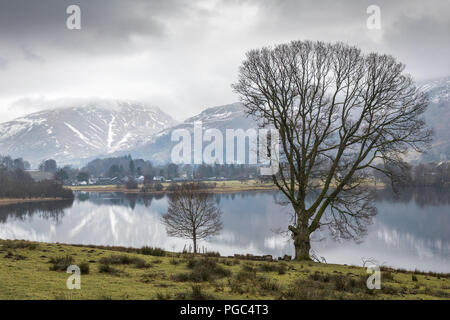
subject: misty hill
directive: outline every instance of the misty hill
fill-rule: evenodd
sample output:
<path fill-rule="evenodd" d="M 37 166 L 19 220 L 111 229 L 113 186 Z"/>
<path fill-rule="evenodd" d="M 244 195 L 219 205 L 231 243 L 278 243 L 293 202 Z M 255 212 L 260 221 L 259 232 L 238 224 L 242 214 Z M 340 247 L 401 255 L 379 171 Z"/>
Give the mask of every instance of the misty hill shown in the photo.
<path fill-rule="evenodd" d="M 425 114 L 425 119 L 429 127 L 433 129 L 435 133 L 432 146 L 432 150 L 426 154 L 422 155 L 421 160 L 426 162 L 433 161 L 450 160 L 450 127 L 449 123 L 450 119 L 450 77 L 448 77 L 422 83 L 422 88 L 428 95 L 430 99 L 430 104 Z"/>
<path fill-rule="evenodd" d="M 42 160 L 52 158 L 58 161 L 58 164 L 69 164 L 82 165 L 93 159 L 127 155 L 152 161 L 156 164 L 162 164 L 170 161 L 172 148 L 178 143 L 170 141 L 172 132 L 177 129 L 188 129 L 192 134 L 195 121 L 202 121 L 204 129 L 215 128 L 224 133 L 226 129 L 242 129 L 257 128 L 255 122 L 245 114 L 243 105 L 239 103 L 230 104 L 206 109 L 201 113 L 178 124 L 167 114 L 157 108 L 138 103 L 102 100 L 78 105 L 46 110 L 0 124 L 0 155 L 10 155 L 14 158 L 23 157 L 35 166 Z M 450 159 L 450 128 L 448 124 L 450 117 L 450 77 L 420 83 L 421 88 L 427 92 L 430 98 L 430 105 L 425 114 L 426 123 L 435 131 L 432 151 L 420 156 L 414 156 L 416 161 L 438 161 Z"/>
<path fill-rule="evenodd" d="M 226 128 L 233 129 L 241 128 L 245 130 L 251 128 L 257 128 L 256 123 L 250 118 L 246 116 L 243 105 L 239 103 L 210 108 L 174 127 L 165 130 L 158 134 L 147 143 L 135 149 L 130 151 L 131 155 L 154 161 L 156 163 L 163 163 L 169 161 L 172 148 L 177 143 L 171 141 L 171 132 L 175 129 L 188 129 L 192 134 L 193 128 L 194 121 L 202 121 L 204 129 L 212 128 L 216 128 L 224 133 Z M 420 87 L 429 95 L 430 100 L 430 104 L 425 114 L 425 119 L 429 127 L 433 129 L 435 133 L 431 150 L 427 153 L 421 155 L 409 154 L 409 160 L 421 161 L 425 162 L 446 160 L 450 160 L 450 77 L 419 83 Z"/>
<path fill-rule="evenodd" d="M 154 135 L 162 130 L 177 124 L 171 117 L 157 108 L 138 103 L 133 103 L 122 101 L 114 101 L 102 100 L 78 105 L 46 110 L 31 114 L 0 125 L 0 154 L 29 159 L 34 166 L 42 160 L 53 158 L 60 164 L 79 163 L 86 159 L 114 153 L 118 151 L 132 149 L 144 144 Z"/>
<path fill-rule="evenodd" d="M 225 138 L 225 129 L 241 129 L 246 130 L 250 128 L 258 129 L 256 123 L 249 117 L 247 117 L 244 111 L 244 106 L 240 103 L 232 104 L 214 107 L 206 109 L 196 116 L 189 118 L 182 123 L 173 127 L 167 129 L 161 132 L 148 142 L 142 146 L 128 152 L 134 157 L 150 160 L 158 164 L 164 163 L 170 161 L 172 148 L 179 142 L 171 142 L 171 135 L 173 130 L 182 129 L 186 129 L 193 134 L 194 122 L 201 121 L 204 130 L 212 128 L 219 129 Z"/>

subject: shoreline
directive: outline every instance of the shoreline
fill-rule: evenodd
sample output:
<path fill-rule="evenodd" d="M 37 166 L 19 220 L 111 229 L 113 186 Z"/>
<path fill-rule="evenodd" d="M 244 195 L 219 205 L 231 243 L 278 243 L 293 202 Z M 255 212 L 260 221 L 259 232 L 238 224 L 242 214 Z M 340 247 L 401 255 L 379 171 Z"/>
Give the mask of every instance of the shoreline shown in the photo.
<path fill-rule="evenodd" d="M 207 188 L 204 190 L 211 193 L 220 194 L 255 191 L 266 191 L 279 190 L 273 183 L 260 183 L 252 180 L 242 183 L 238 180 L 226 180 L 228 181 L 212 182 L 203 182 L 206 184 L 215 184 L 215 187 Z M 145 195 L 172 193 L 172 191 L 167 189 L 172 183 L 162 182 L 164 189 L 160 191 L 154 190 L 147 191 L 145 192 L 141 191 L 142 185 L 141 185 L 136 189 L 128 189 L 123 186 L 118 187 L 114 185 L 110 185 L 70 186 L 65 186 L 74 192 L 78 191 L 89 192 L 118 192 L 128 194 L 140 194 Z"/>
<path fill-rule="evenodd" d="M 57 201 L 68 200 L 70 199 L 58 198 L 0 198 L 0 206 L 2 206 L 14 204 L 27 203 L 36 202 L 40 202 Z"/>
<path fill-rule="evenodd" d="M 114 192 L 127 194 L 146 195 L 169 194 L 174 192 L 170 190 L 155 191 L 143 192 L 138 189 L 114 188 L 78 188 L 74 189 L 70 188 L 74 192 L 89 192 L 106 193 L 110 193 Z M 214 194 L 225 194 L 243 192 L 258 192 L 275 191 L 279 189 L 275 188 L 254 188 L 232 189 L 222 189 L 218 188 L 216 189 L 206 189 L 204 190 Z"/>
<path fill-rule="evenodd" d="M 215 194 L 225 194 L 243 192 L 258 192 L 275 191 L 279 190 L 277 186 L 272 183 L 260 183 L 255 180 L 250 180 L 246 182 L 242 183 L 238 180 L 226 180 L 228 181 L 212 182 L 204 182 L 207 184 L 215 184 L 217 186 L 205 189 L 205 191 Z M 139 189 L 128 189 L 124 186 L 106 185 L 71 186 L 64 186 L 67 188 L 75 192 L 79 191 L 86 192 L 96 192 L 103 193 L 117 192 L 127 194 L 135 194 L 148 195 L 172 193 L 172 190 L 166 190 L 172 183 L 163 182 L 164 190 L 159 191 L 155 190 L 147 191 L 145 192 L 141 191 L 142 185 L 139 185 Z M 387 186 L 381 183 L 376 183 L 378 184 L 371 186 L 375 189 L 383 189 Z"/>

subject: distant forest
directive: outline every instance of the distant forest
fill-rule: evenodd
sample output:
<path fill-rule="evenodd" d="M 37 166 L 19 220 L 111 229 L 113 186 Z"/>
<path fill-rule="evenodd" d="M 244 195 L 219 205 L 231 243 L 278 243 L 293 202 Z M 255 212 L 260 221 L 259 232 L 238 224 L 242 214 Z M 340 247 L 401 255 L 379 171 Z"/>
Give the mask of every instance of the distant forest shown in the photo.
<path fill-rule="evenodd" d="M 167 179 L 173 179 L 179 177 L 184 177 L 188 179 L 206 179 L 214 177 L 218 178 L 223 177 L 229 179 L 238 179 L 255 178 L 259 177 L 257 166 L 245 165 L 222 165 L 218 164 L 210 165 L 206 164 L 198 165 L 178 165 L 171 163 L 165 165 L 155 166 L 149 161 L 138 159 L 133 159 L 129 155 L 127 156 L 93 160 L 80 170 L 67 167 L 65 169 L 70 177 L 74 177 L 81 174 L 84 180 L 90 177 L 122 178 L 127 177 L 145 176 L 145 181 L 150 181 L 156 176 L 161 176 Z M 426 187 L 430 186 L 439 187 L 450 187 L 450 160 L 437 163 L 433 162 L 414 165 L 409 165 L 402 174 L 404 176 L 399 186 L 407 186 Z M 381 172 L 374 170 L 372 173 L 377 181 L 389 183 L 388 179 Z M 66 177 L 66 171 L 62 174 Z"/>
<path fill-rule="evenodd" d="M 223 177 L 229 179 L 243 179 L 251 177 L 255 177 L 258 173 L 257 167 L 249 165 L 221 165 L 217 164 L 213 165 L 204 164 L 200 165 L 177 165 L 172 163 L 154 166 L 152 162 L 141 159 L 134 159 L 128 155 L 126 156 L 101 159 L 96 159 L 90 162 L 81 169 L 75 169 L 67 166 L 62 168 L 57 169 L 55 164 L 50 165 L 58 180 L 65 180 L 65 179 L 82 181 L 94 177 L 112 178 L 137 177 L 144 176 L 147 181 L 152 181 L 154 177 L 159 176 L 170 180 L 181 177 L 188 179 L 205 179 L 215 177 Z M 44 169 L 49 166 L 43 162 L 40 167 L 44 168 L 43 171 L 49 171 Z"/>
<path fill-rule="evenodd" d="M 403 187 L 450 187 L 450 161 L 444 161 L 437 163 L 433 162 L 427 163 L 422 163 L 415 166 L 411 165 L 403 169 L 401 174 L 402 178 L 398 183 L 398 186 Z M 389 184 L 390 182 L 387 177 L 377 170 L 374 170 L 374 175 L 377 180 Z"/>
<path fill-rule="evenodd" d="M 73 191 L 63 188 L 62 184 L 54 180 L 48 180 L 36 181 L 24 170 L 26 166 L 22 159 L 16 159 L 11 161 L 11 157 L 0 157 L 0 198 L 55 198 L 74 199 Z"/>
<path fill-rule="evenodd" d="M 119 178 L 144 176 L 146 184 L 152 181 L 153 177 L 160 176 L 171 180 L 180 177 L 187 179 L 205 179 L 212 178 L 243 179 L 259 177 L 258 172 L 258 167 L 253 165 L 222 165 L 218 164 L 210 165 L 206 164 L 198 165 L 177 165 L 172 163 L 155 166 L 149 161 L 141 159 L 133 159 L 130 155 L 126 156 L 96 159 L 80 169 L 69 166 L 58 167 L 56 161 L 51 159 L 43 161 L 39 166 L 40 171 L 53 174 L 55 180 L 61 182 L 68 181 L 88 181 L 90 177 Z M 427 187 L 450 187 L 450 161 L 443 161 L 438 163 L 434 162 L 410 165 L 402 172 L 403 178 L 399 185 L 404 186 Z M 14 159 L 8 156 L 4 157 L 0 156 L 0 168 L 3 177 L 14 173 L 28 175 L 23 171 L 29 169 L 29 163 L 20 158 Z M 374 169 L 373 174 L 376 180 L 387 184 L 391 182 L 380 172 Z M 1 195 L 7 186 L 0 186 Z M 42 185 L 44 188 L 45 181 Z"/>

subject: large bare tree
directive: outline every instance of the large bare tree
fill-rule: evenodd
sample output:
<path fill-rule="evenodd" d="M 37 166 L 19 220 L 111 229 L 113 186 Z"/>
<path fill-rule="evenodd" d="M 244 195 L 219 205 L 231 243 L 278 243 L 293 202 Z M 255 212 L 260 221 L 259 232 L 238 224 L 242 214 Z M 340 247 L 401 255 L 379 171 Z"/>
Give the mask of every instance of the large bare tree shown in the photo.
<path fill-rule="evenodd" d="M 165 224 L 168 235 L 178 237 L 189 239 L 193 240 L 194 253 L 197 253 L 197 241 L 219 233 L 222 228 L 222 224 L 220 220 L 221 214 L 221 210 L 217 207 L 212 194 L 203 188 L 197 183 L 185 183 L 174 187 L 173 193 L 169 194 L 169 205 L 167 213 L 163 217 L 163 223 Z"/>
<path fill-rule="evenodd" d="M 262 127 L 272 127 L 279 131 L 280 155 L 278 161 L 279 172 L 272 176 L 274 182 L 286 197 L 294 212 L 293 224 L 288 227 L 294 241 L 296 260 L 310 259 L 310 238 L 312 233 L 324 226 L 328 226 L 335 237 L 358 238 L 366 231 L 366 227 L 376 213 L 368 183 L 370 178 L 369 169 L 378 170 L 394 179 L 392 168 L 402 168 L 402 156 L 410 149 L 422 151 L 430 141 L 431 132 L 427 130 L 421 117 L 427 106 L 427 97 L 417 89 L 411 77 L 403 71 L 405 66 L 391 56 L 374 53 L 364 54 L 357 48 L 341 43 L 330 44 L 321 42 L 297 41 L 291 43 L 249 51 L 240 68 L 238 82 L 232 86 L 239 95 L 249 115 L 257 119 Z"/>

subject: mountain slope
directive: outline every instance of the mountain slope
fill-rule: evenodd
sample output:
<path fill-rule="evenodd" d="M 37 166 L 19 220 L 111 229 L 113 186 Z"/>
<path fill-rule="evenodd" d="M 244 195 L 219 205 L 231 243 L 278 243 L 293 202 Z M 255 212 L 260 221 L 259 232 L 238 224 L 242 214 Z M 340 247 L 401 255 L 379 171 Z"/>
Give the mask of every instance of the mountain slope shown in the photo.
<path fill-rule="evenodd" d="M 245 130 L 251 128 L 257 128 L 256 123 L 250 118 L 245 115 L 243 105 L 239 103 L 210 108 L 174 127 L 165 130 L 154 136 L 150 141 L 143 145 L 130 151 L 131 156 L 151 160 L 157 163 L 163 163 L 171 161 L 170 157 L 172 148 L 178 143 L 171 141 L 171 134 L 174 129 L 186 129 L 193 133 L 193 126 L 195 121 L 202 121 L 204 129 L 213 128 L 219 129 L 223 133 L 228 129 L 236 129 L 241 128 Z M 419 85 L 429 96 L 430 100 L 430 104 L 424 116 L 428 127 L 433 129 L 435 133 L 431 150 L 423 155 L 417 154 L 412 152 L 408 159 L 416 162 L 421 161 L 429 162 L 450 159 L 450 127 L 448 124 L 450 117 L 450 77 L 419 83 Z"/>
<path fill-rule="evenodd" d="M 35 165 L 44 159 L 53 158 L 60 164 L 80 164 L 97 157 L 107 157 L 130 154 L 135 158 L 141 158 L 158 163 L 171 162 L 171 150 L 178 142 L 171 142 L 171 135 L 174 130 L 185 129 L 192 133 L 195 121 L 202 121 L 204 129 L 214 128 L 219 130 L 225 135 L 225 129 L 242 129 L 257 128 L 256 123 L 245 114 L 243 104 L 237 103 L 209 108 L 179 124 L 159 109 L 137 103 L 103 100 L 38 112 L 12 121 L 0 124 L 0 154 L 23 158 Z M 430 105 L 425 114 L 425 119 L 429 127 L 435 131 L 432 150 L 422 155 L 413 155 L 417 161 L 437 161 L 450 159 L 450 131 L 448 123 L 450 116 L 450 77 L 419 83 L 420 87 L 430 96 Z"/>
<path fill-rule="evenodd" d="M 258 129 L 256 123 L 250 118 L 246 116 L 243 105 L 239 103 L 232 104 L 209 108 L 205 110 L 198 115 L 185 120 L 183 123 L 163 131 L 158 134 L 150 141 L 142 146 L 130 151 L 131 156 L 150 160 L 156 163 L 165 163 L 171 161 L 171 154 L 172 148 L 179 142 L 171 142 L 172 131 L 180 129 L 185 129 L 189 131 L 193 137 L 194 122 L 201 121 L 204 130 L 212 128 L 219 129 L 225 138 L 225 129 L 241 129 L 246 130 L 250 128 Z"/>
<path fill-rule="evenodd" d="M 22 157 L 35 165 L 42 160 L 52 158 L 61 164 L 68 163 L 78 163 L 96 156 L 110 154 L 119 151 L 135 148 L 147 142 L 152 136 L 161 131 L 176 124 L 172 118 L 157 108 L 138 103 L 132 103 L 121 101 L 104 101 L 88 102 L 80 105 L 42 111 L 19 118 L 12 121 L 0 124 L 0 154 L 9 155 L 13 157 Z"/>
<path fill-rule="evenodd" d="M 431 150 L 421 156 L 421 160 L 426 162 L 431 161 L 450 160 L 450 127 L 449 123 L 450 119 L 450 77 L 442 78 L 425 82 L 421 84 L 421 88 L 428 94 L 430 101 L 429 107 L 425 113 L 425 119 L 428 126 L 434 130 L 434 136 Z"/>

